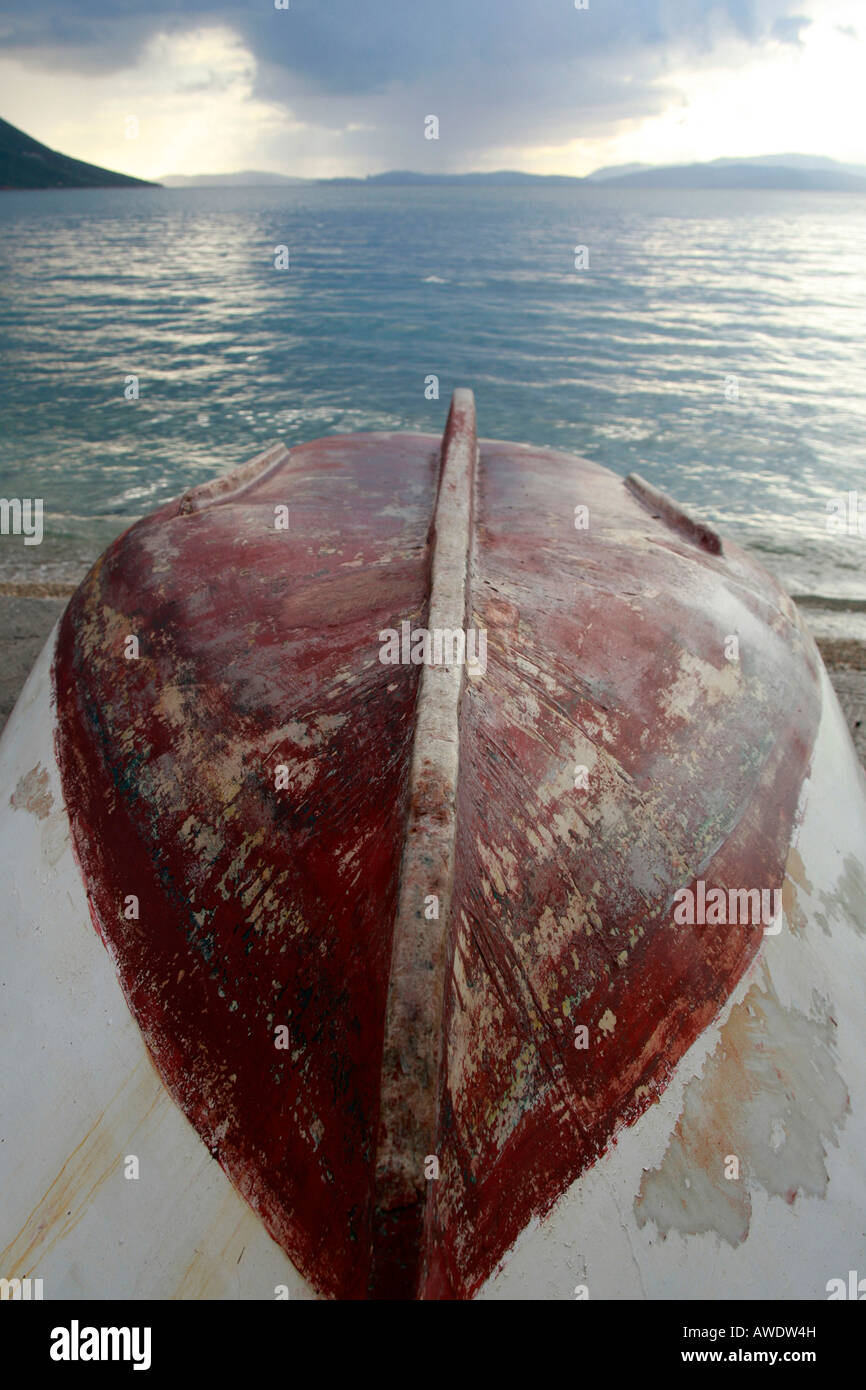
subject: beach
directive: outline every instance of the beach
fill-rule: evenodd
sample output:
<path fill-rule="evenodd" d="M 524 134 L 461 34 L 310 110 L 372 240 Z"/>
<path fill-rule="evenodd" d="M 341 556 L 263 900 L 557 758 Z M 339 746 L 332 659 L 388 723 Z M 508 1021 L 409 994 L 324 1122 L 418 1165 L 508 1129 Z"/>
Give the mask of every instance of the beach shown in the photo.
<path fill-rule="evenodd" d="M 62 613 L 74 586 L 49 583 L 12 584 L 0 582 L 0 729 L 4 727 L 27 677 L 54 624 Z M 866 642 L 835 637 L 816 639 L 849 726 L 860 761 L 866 768 Z"/>
<path fill-rule="evenodd" d="M 0 597 L 0 728 L 4 727 L 26 679 L 54 624 L 64 610 L 68 598 L 5 594 Z"/>

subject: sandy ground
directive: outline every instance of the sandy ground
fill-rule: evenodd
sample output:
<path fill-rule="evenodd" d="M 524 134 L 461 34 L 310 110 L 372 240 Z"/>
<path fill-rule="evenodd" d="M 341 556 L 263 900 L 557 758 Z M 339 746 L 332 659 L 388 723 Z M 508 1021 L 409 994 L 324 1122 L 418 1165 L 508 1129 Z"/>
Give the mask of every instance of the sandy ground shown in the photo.
<path fill-rule="evenodd" d="M 67 598 L 27 597 L 0 597 L 0 729 L 4 726 L 13 708 L 24 682 L 56 621 L 65 608 Z"/>
<path fill-rule="evenodd" d="M 19 586 L 0 584 L 0 729 L 5 724 L 25 680 L 55 622 L 62 612 L 71 590 L 65 585 L 28 585 L 26 594 L 21 593 Z M 866 767 L 866 644 L 833 638 L 819 641 L 819 646 L 849 725 L 861 761 Z"/>

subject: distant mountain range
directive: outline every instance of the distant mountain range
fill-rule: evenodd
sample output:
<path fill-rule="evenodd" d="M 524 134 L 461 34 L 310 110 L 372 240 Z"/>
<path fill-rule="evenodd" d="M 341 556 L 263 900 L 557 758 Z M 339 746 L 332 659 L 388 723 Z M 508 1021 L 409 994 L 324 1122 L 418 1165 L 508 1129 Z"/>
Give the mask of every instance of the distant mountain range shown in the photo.
<path fill-rule="evenodd" d="M 588 176 L 590 181 L 597 182 L 614 180 L 621 183 L 628 180 L 631 186 L 658 186 L 658 180 L 663 176 L 679 179 L 684 169 L 695 171 L 695 177 L 709 180 L 701 186 L 714 186 L 713 180 L 729 176 L 724 171 L 736 170 L 737 176 L 744 179 L 743 186 L 752 186 L 753 170 L 781 170 L 797 175 L 801 173 L 846 177 L 851 176 L 859 180 L 866 180 L 866 165 L 843 163 L 825 156 L 806 155 L 791 153 L 748 157 L 724 157 L 709 162 L 678 165 L 655 166 L 641 163 L 602 167 Z"/>
<path fill-rule="evenodd" d="M 28 189 L 125 186 L 154 187 L 145 181 L 98 167 L 63 155 L 38 142 L 8 122 L 0 119 L 0 189 Z"/>
<path fill-rule="evenodd" d="M 845 191 L 866 192 L 866 166 L 842 163 L 826 157 L 788 154 L 738 158 L 721 158 L 710 162 L 663 166 L 637 165 L 602 168 L 590 175 L 588 181 L 621 187 L 675 189 L 779 189 L 810 191 Z"/>
<path fill-rule="evenodd" d="M 679 190 L 698 189 L 783 189 L 801 191 L 843 191 L 866 192 L 866 166 L 845 164 L 826 157 L 795 155 L 762 156 L 750 158 L 724 158 L 704 163 L 658 166 L 634 164 L 601 168 L 585 178 L 554 175 L 537 175 L 516 171 L 498 171 L 490 173 L 444 174 L 426 174 L 409 171 L 395 171 L 369 176 L 366 180 L 332 179 L 324 182 L 397 185 L 404 184 L 439 184 L 452 183 L 509 186 L 544 184 L 599 185 L 618 187 Z"/>
<path fill-rule="evenodd" d="M 250 171 L 228 174 L 163 177 L 160 182 L 169 187 L 246 186 L 268 186 L 319 183 L 338 185 L 476 185 L 499 186 L 604 184 L 609 187 L 685 190 L 690 189 L 784 189 L 798 191 L 866 191 L 866 166 L 842 163 L 827 157 L 791 154 L 740 158 L 721 158 L 710 162 L 660 166 L 629 164 L 601 168 L 584 178 L 564 175 L 540 175 L 517 171 L 504 171 L 436 174 L 405 170 L 393 170 L 360 178 L 347 176 L 315 180 L 299 179 L 272 172 Z"/>
<path fill-rule="evenodd" d="M 866 165 L 843 163 L 824 156 L 784 154 L 742 158 L 728 157 L 702 163 L 657 166 L 635 163 L 600 168 L 585 178 L 560 175 L 537 175 L 514 170 L 459 174 L 430 174 L 404 170 L 390 171 L 361 178 L 302 179 L 265 170 L 206 175 L 169 175 L 160 182 L 170 188 L 222 186 L 235 187 L 294 185 L 307 183 L 385 185 L 457 184 L 503 186 L 558 184 L 677 190 L 702 189 L 784 189 L 798 191 L 839 191 L 866 192 Z M 0 189 L 131 186 L 155 187 L 159 185 L 91 165 L 53 151 L 7 122 L 0 119 Z"/>
<path fill-rule="evenodd" d="M 508 171 L 456 173 L 425 173 L 403 170 L 395 170 L 358 178 L 346 176 L 324 179 L 319 182 L 334 184 L 371 184 L 394 185 L 419 184 L 481 184 L 506 186 L 525 184 L 579 184 L 587 182 L 584 178 L 562 175 L 540 175 L 518 171 Z"/>

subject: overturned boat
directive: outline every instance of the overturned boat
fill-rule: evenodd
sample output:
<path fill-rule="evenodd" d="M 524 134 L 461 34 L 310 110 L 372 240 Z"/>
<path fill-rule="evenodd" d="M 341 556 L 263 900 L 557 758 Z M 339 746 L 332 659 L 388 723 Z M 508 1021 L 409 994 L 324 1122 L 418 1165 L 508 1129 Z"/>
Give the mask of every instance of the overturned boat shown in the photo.
<path fill-rule="evenodd" d="M 861 1260 L 866 1186 L 866 1072 L 862 1065 L 866 979 L 866 783 L 821 660 L 790 599 L 755 561 L 642 481 L 548 449 L 476 438 L 473 396 L 456 392 L 444 436 L 369 433 L 269 449 L 246 467 L 161 508 L 115 540 L 76 592 L 30 677 L 0 743 L 6 882 L 0 936 L 0 1029 L 6 1062 L 0 1082 L 0 1277 L 41 1280 L 45 1298 L 821 1298 Z"/>

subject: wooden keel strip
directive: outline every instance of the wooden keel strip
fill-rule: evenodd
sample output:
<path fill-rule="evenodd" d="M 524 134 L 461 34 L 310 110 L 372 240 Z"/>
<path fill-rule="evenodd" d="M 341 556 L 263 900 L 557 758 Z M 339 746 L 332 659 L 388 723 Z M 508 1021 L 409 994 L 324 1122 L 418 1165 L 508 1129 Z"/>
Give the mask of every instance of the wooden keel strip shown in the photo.
<path fill-rule="evenodd" d="M 435 1156 L 449 912 L 453 884 L 459 751 L 458 719 L 465 674 L 462 661 L 451 664 L 424 664 L 420 677 L 409 779 L 409 802 L 393 941 L 386 1014 L 376 1166 L 370 1294 L 380 1298 L 417 1298 L 423 1291 L 428 1181 L 425 1177 L 425 1159 Z M 433 549 L 428 629 L 431 636 L 465 629 L 468 602 L 468 568 L 473 526 L 473 498 L 477 448 L 474 394 L 469 389 L 455 390 L 442 443 L 439 485 L 431 542 Z"/>
<path fill-rule="evenodd" d="M 649 483 L 637 473 L 627 475 L 624 481 L 626 487 L 647 509 L 652 515 L 659 518 L 710 554 L 718 555 L 722 553 L 722 540 L 710 526 L 692 517 L 672 499 Z"/>
<path fill-rule="evenodd" d="M 237 500 L 254 484 L 262 482 L 268 475 L 277 473 L 285 465 L 290 453 L 282 443 L 276 441 L 247 463 L 217 478 L 188 489 L 180 498 L 177 505 L 177 515 L 189 515 L 214 505 L 225 505 Z"/>

